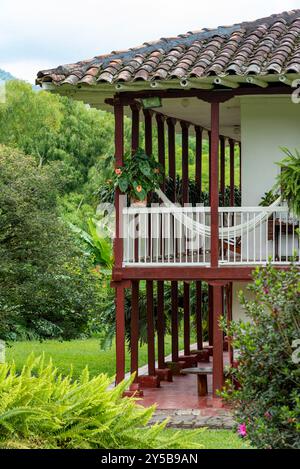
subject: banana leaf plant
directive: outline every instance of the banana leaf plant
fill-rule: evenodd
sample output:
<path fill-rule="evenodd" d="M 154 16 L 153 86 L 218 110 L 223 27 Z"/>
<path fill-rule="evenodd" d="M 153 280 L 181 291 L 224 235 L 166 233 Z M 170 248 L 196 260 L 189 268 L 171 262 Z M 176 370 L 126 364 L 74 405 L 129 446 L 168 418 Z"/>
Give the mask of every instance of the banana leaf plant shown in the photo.
<path fill-rule="evenodd" d="M 86 247 L 85 253 L 92 257 L 95 266 L 100 266 L 106 269 L 111 269 L 113 264 L 112 247 L 111 242 L 109 238 L 102 237 L 98 234 L 97 229 L 96 222 L 91 218 L 87 219 L 88 232 L 82 229 L 77 226 L 70 223 L 70 226 L 73 232 L 79 235 L 80 238 L 84 243 Z"/>
<path fill-rule="evenodd" d="M 276 164 L 280 165 L 281 171 L 277 179 L 277 188 L 281 189 L 281 193 L 283 198 L 287 203 L 290 209 L 295 216 L 300 216 L 300 153 L 296 148 L 294 154 L 286 148 L 282 148 L 282 150 L 286 156 L 283 160 Z"/>

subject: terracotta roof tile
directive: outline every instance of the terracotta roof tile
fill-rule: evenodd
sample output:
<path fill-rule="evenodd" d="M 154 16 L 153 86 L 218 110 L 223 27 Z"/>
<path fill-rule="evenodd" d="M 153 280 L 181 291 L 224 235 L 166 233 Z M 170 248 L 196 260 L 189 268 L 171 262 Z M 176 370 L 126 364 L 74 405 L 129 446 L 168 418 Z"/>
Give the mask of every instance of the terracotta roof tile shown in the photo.
<path fill-rule="evenodd" d="M 135 47 L 124 51 L 114 51 L 110 54 L 98 56 L 91 59 L 72 64 L 60 66 L 54 69 L 38 72 L 37 83 L 51 82 L 57 85 L 66 84 L 74 85 L 83 84 L 109 83 L 143 81 L 178 79 L 193 77 L 200 78 L 212 75 L 264 75 L 268 73 L 282 74 L 287 73 L 300 73 L 300 10 L 294 10 L 254 21 L 220 27 L 216 29 L 209 29 L 205 28 L 198 31 L 193 31 L 170 38 L 162 38 L 157 41 L 146 42 L 141 46 Z"/>

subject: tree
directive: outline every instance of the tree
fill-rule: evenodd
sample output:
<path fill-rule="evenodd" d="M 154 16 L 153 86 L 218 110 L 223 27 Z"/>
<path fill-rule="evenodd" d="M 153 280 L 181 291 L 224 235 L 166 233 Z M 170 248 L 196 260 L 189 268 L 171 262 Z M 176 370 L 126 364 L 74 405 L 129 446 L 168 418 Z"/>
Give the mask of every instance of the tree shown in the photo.
<path fill-rule="evenodd" d="M 248 287 L 252 294 L 252 298 L 248 299 L 241 294 L 241 300 L 250 322 L 233 322 L 227 333 L 233 340 L 234 348 L 239 350 L 238 367 L 233 370 L 235 381 L 239 383 L 239 389 L 229 388 L 223 395 L 236 405 L 238 419 L 242 427 L 243 434 L 247 433 L 254 446 L 265 449 L 300 448 L 300 392 L 299 353 L 296 349 L 300 342 L 300 304 L 299 273 L 297 268 L 293 266 L 285 271 L 280 271 L 270 265 L 265 268 L 258 268 L 254 274 L 254 282 Z"/>
<path fill-rule="evenodd" d="M 73 338 L 86 331 L 90 318 L 98 309 L 100 298 L 99 287 L 99 279 L 96 273 L 92 271 L 90 262 L 82 253 L 63 221 L 58 217 L 57 200 L 61 184 L 58 167 L 55 162 L 45 166 L 38 165 L 34 158 L 14 149 L 0 146 L 0 307 L 0 338 L 11 339 L 23 337 L 54 337 Z"/>

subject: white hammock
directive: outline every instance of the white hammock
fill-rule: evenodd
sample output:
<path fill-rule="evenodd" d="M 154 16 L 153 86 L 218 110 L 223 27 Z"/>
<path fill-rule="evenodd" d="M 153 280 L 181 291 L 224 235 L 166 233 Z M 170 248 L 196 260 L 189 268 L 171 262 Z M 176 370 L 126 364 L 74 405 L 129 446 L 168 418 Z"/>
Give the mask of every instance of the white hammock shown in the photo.
<path fill-rule="evenodd" d="M 273 212 L 274 208 L 278 207 L 281 201 L 281 196 L 273 203 L 269 207 L 265 207 L 266 211 L 263 211 L 257 215 L 256 215 L 250 220 L 242 224 L 226 227 L 219 228 L 219 238 L 230 240 L 233 236 L 235 238 L 243 235 L 243 233 L 248 233 L 253 230 L 259 225 L 267 220 Z M 197 234 L 209 238 L 211 234 L 211 227 L 205 224 L 197 222 L 187 215 L 185 213 L 174 210 L 173 215 L 176 220 L 188 229 Z M 178 206 L 169 200 L 163 192 L 159 188 L 155 191 L 167 208 L 178 208 Z"/>

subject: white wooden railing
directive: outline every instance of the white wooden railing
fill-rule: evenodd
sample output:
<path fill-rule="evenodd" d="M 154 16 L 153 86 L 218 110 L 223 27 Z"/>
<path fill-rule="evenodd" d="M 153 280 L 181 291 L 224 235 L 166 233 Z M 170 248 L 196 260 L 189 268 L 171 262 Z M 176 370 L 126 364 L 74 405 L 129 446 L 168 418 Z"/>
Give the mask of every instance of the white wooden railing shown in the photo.
<path fill-rule="evenodd" d="M 173 265 L 210 265 L 210 259 L 209 252 L 210 246 L 210 238 L 194 233 L 179 221 L 181 216 L 188 217 L 199 223 L 210 225 L 210 207 L 180 207 L 172 208 L 156 206 L 149 208 L 139 208 L 131 207 L 123 209 L 123 215 L 124 251 L 123 262 L 125 266 L 144 265 L 150 266 Z"/>
<path fill-rule="evenodd" d="M 153 206 L 149 208 L 131 207 L 123 209 L 123 266 L 210 266 L 210 235 L 199 234 L 199 231 L 187 227 L 187 217 L 199 224 L 210 227 L 210 207 L 170 207 Z M 265 264 L 270 258 L 273 264 L 289 264 L 293 257 L 299 264 L 299 220 L 291 216 L 287 207 L 268 208 L 264 207 L 219 207 L 219 265 L 250 265 Z"/>
<path fill-rule="evenodd" d="M 225 207 L 219 209 L 220 243 L 220 264 L 234 265 L 239 264 L 247 265 L 256 264 L 264 264 L 270 259 L 273 264 L 289 264 L 294 256 L 297 263 L 299 260 L 299 234 L 298 236 L 299 220 L 291 216 L 287 207 L 265 208 L 267 207 Z"/>

